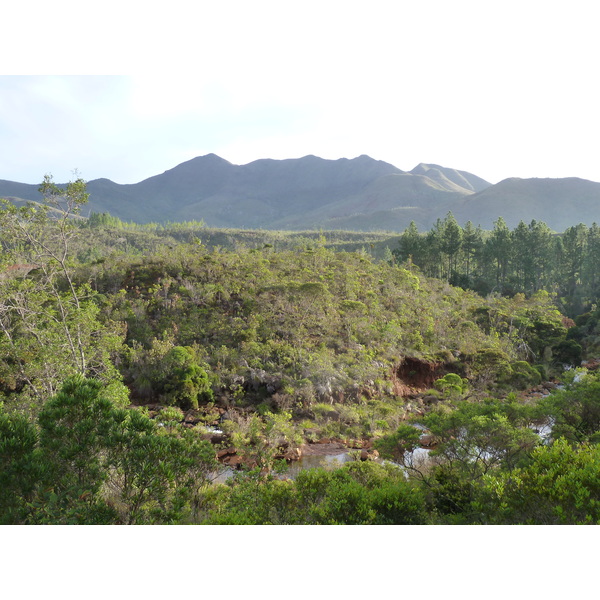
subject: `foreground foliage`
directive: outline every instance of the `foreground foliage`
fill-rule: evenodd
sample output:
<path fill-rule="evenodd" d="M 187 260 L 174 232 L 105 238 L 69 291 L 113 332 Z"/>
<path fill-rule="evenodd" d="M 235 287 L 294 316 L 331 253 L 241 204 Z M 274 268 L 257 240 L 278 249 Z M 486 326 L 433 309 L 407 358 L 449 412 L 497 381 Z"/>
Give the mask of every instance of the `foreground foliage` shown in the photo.
<path fill-rule="evenodd" d="M 59 392 L 44 405 L 36 422 L 30 422 L 18 413 L 0 412 L 0 441 L 2 522 L 36 524 L 167 523 L 189 518 L 197 504 L 200 491 L 209 481 L 217 466 L 212 445 L 199 437 L 196 432 L 183 430 L 175 424 L 170 427 L 161 427 L 142 411 L 120 408 L 100 382 L 76 376 L 67 380 Z"/>

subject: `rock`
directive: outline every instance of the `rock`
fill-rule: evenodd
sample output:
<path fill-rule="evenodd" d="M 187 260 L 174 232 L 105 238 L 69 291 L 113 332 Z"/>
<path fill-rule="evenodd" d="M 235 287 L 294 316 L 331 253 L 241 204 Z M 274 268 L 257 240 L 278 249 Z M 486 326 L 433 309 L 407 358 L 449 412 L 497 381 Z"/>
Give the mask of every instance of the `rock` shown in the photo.
<path fill-rule="evenodd" d="M 220 444 L 226 442 L 228 438 L 227 435 L 220 433 L 222 434 L 210 434 L 210 436 L 209 441 L 213 444 L 215 445 Z"/>
<path fill-rule="evenodd" d="M 440 399 L 438 396 L 432 395 L 427 395 L 422 398 L 423 405 L 429 406 L 438 403 Z"/>
<path fill-rule="evenodd" d="M 217 453 L 217 457 L 219 460 L 229 456 L 232 456 L 236 454 L 236 449 L 232 447 L 229 448 L 220 450 Z"/>
<path fill-rule="evenodd" d="M 188 411 L 185 415 L 184 420 L 184 424 L 189 425 L 194 425 L 198 424 L 201 420 L 199 411 L 193 409 Z"/>
<path fill-rule="evenodd" d="M 375 450 L 362 449 L 360 455 L 360 460 L 362 461 L 375 460 L 379 455 L 379 453 Z"/>
<path fill-rule="evenodd" d="M 227 456 L 222 462 L 226 465 L 232 467 L 239 467 L 242 465 L 243 461 L 242 457 L 235 455 L 231 456 Z"/>
<path fill-rule="evenodd" d="M 300 448 L 293 448 L 289 450 L 283 455 L 284 459 L 288 461 L 296 461 L 300 459 L 302 455 Z"/>
<path fill-rule="evenodd" d="M 597 370 L 600 366 L 600 359 L 596 358 L 595 358 L 590 359 L 585 361 L 582 361 L 581 366 L 585 368 L 590 371 L 595 370 Z"/>
<path fill-rule="evenodd" d="M 426 434 L 421 436 L 419 442 L 422 448 L 433 448 L 437 445 L 437 441 L 434 435 Z"/>

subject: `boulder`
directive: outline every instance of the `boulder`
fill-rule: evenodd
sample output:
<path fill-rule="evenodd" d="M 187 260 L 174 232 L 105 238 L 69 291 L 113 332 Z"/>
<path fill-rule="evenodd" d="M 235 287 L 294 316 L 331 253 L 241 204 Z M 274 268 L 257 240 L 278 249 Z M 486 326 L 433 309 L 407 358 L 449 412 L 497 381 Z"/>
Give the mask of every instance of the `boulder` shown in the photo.
<path fill-rule="evenodd" d="M 377 450 L 371 449 L 362 449 L 360 455 L 360 460 L 363 461 L 374 460 L 379 457 L 379 452 L 378 454 Z"/>
<path fill-rule="evenodd" d="M 225 458 L 229 456 L 232 456 L 236 454 L 236 449 L 232 447 L 229 448 L 220 450 L 217 453 L 217 458 L 220 460 Z"/>
<path fill-rule="evenodd" d="M 243 462 L 243 458 L 237 455 L 232 455 L 224 458 L 222 462 L 226 465 L 230 467 L 234 467 L 237 468 L 241 466 Z"/>
<path fill-rule="evenodd" d="M 437 442 L 436 437 L 430 434 L 426 434 L 421 436 L 419 442 L 422 448 L 434 448 L 437 444 Z"/>

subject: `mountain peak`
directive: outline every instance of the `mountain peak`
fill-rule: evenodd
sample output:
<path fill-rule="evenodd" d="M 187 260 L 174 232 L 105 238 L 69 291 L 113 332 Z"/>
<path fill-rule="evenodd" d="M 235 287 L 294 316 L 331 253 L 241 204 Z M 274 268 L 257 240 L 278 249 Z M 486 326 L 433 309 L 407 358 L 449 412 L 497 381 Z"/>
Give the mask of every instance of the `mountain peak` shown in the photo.
<path fill-rule="evenodd" d="M 457 186 L 462 189 L 472 192 L 478 192 L 492 185 L 485 180 L 468 172 L 445 167 L 435 164 L 423 163 L 419 163 L 410 173 L 414 175 L 423 175 L 428 177 L 435 181 L 444 185 Z"/>
<path fill-rule="evenodd" d="M 180 164 L 190 163 L 194 162 L 198 163 L 199 162 L 231 165 L 232 163 L 213 153 L 210 153 L 205 155 L 199 156 Z"/>

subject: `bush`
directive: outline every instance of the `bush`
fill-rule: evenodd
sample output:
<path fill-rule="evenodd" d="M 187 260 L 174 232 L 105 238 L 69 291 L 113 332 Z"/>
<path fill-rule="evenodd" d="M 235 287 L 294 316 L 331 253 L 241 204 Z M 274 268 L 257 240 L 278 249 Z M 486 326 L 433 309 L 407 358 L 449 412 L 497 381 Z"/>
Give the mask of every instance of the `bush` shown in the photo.
<path fill-rule="evenodd" d="M 509 383 L 515 387 L 520 389 L 524 389 L 541 384 L 541 376 L 539 371 L 534 367 L 525 361 L 516 361 L 510 364 L 511 369 L 511 373 L 507 373 L 503 381 Z"/>
<path fill-rule="evenodd" d="M 509 473 L 486 476 L 478 507 L 485 522 L 493 524 L 600 524 L 600 481 L 597 476 L 600 469 L 600 449 L 596 446 L 584 445 L 573 448 L 565 439 L 560 439 L 550 446 L 541 446 L 534 450 L 531 463 L 525 467 Z"/>
<path fill-rule="evenodd" d="M 176 405 L 184 410 L 192 408 L 198 409 L 200 401 L 207 402 L 212 401 L 214 397 L 206 370 L 195 362 L 193 354 L 189 348 L 176 346 L 165 355 L 165 361 L 168 374 L 166 380 L 163 382 L 167 403 Z"/>
<path fill-rule="evenodd" d="M 573 339 L 567 339 L 556 345 L 553 350 L 554 358 L 555 362 L 560 364 L 574 366 L 578 366 L 581 364 L 583 351 L 581 345 Z"/>
<path fill-rule="evenodd" d="M 468 387 L 468 380 L 460 377 L 459 375 L 453 373 L 449 373 L 434 382 L 434 387 L 451 396 L 460 396 L 464 394 Z"/>

